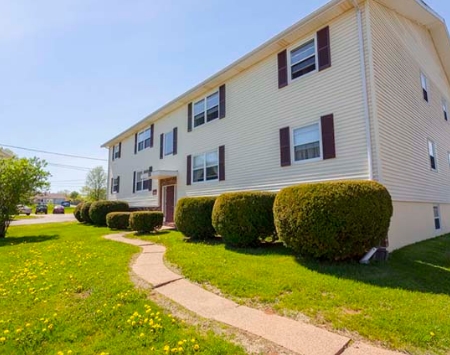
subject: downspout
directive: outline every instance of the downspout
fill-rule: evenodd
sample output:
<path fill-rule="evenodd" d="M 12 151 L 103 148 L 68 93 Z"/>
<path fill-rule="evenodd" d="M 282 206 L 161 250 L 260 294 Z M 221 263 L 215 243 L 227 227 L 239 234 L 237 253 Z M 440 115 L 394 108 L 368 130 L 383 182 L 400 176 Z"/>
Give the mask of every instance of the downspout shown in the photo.
<path fill-rule="evenodd" d="M 370 123 L 369 102 L 367 86 L 366 68 L 366 64 L 364 48 L 363 21 L 362 23 L 362 12 L 357 0 L 352 0 L 357 14 L 358 31 L 359 41 L 360 60 L 361 72 L 361 77 L 363 93 L 364 111 L 364 115 L 366 134 L 367 155 L 368 165 L 369 180 L 374 180 L 373 171 L 372 141 L 371 136 Z"/>

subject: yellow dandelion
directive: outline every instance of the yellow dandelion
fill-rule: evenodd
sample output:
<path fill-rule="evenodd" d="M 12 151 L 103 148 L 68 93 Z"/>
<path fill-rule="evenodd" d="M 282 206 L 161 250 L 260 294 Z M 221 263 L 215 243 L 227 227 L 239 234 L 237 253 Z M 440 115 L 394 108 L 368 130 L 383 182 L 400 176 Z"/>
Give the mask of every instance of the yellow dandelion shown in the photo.
<path fill-rule="evenodd" d="M 58 350 L 57 355 L 64 355 L 64 352 L 60 351 L 59 352 Z"/>
<path fill-rule="evenodd" d="M 140 333 L 140 335 L 139 335 L 141 338 L 145 336 L 145 334 L 144 333 Z"/>
<path fill-rule="evenodd" d="M 16 328 L 16 333 L 21 333 L 23 329 L 22 328 L 18 328 L 17 330 Z"/>
<path fill-rule="evenodd" d="M 10 331 L 6 329 L 5 331 L 4 329 L 4 334 L 8 334 L 9 332 Z"/>
<path fill-rule="evenodd" d="M 195 343 L 196 341 L 195 337 L 194 339 L 193 337 L 191 340 L 192 343 Z"/>
<path fill-rule="evenodd" d="M 432 337 L 436 335 L 435 334 L 434 332 L 430 332 L 430 334 Z"/>
<path fill-rule="evenodd" d="M 200 347 L 199 346 L 198 344 L 195 344 L 193 348 L 194 348 L 195 351 L 198 351 Z"/>
<path fill-rule="evenodd" d="M 24 326 L 29 327 L 32 325 L 30 323 L 25 323 L 27 324 Z"/>
<path fill-rule="evenodd" d="M 4 337 L 0 337 L 0 342 L 5 342 L 6 340 L 6 338 Z"/>
<path fill-rule="evenodd" d="M 170 350 L 170 346 L 169 345 L 165 345 L 164 347 L 164 351 L 168 352 Z"/>
<path fill-rule="evenodd" d="M 72 350 L 68 350 L 67 353 L 69 355 L 73 353 Z"/>
<path fill-rule="evenodd" d="M 178 352 L 183 352 L 183 348 L 182 347 L 178 347 Z"/>
<path fill-rule="evenodd" d="M 53 328 L 53 324 L 50 324 L 48 327 L 49 330 L 52 330 Z"/>

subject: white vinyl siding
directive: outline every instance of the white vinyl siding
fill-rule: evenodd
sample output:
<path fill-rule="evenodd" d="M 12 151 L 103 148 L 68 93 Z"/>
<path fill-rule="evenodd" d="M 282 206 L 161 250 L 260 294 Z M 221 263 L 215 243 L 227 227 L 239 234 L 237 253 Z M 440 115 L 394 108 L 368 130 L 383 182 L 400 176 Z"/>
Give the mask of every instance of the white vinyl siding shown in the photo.
<path fill-rule="evenodd" d="M 374 83 L 376 102 L 380 162 L 381 182 L 387 187 L 394 201 L 450 204 L 450 169 L 448 164 L 438 164 L 447 160 L 447 152 L 449 148 L 450 126 L 442 117 L 442 97 L 450 97 L 450 86 L 429 31 L 420 25 L 405 18 L 372 0 L 370 6 L 373 59 Z M 426 139 L 431 139 L 437 148 L 435 152 L 438 172 L 430 174 L 430 158 Z M 424 103 L 420 73 L 426 74 L 429 103 Z"/>

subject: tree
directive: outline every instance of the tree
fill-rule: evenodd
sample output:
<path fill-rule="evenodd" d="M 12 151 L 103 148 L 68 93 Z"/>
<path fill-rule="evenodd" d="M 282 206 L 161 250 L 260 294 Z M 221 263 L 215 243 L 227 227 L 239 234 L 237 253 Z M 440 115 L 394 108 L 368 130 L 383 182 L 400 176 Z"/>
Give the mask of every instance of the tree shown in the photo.
<path fill-rule="evenodd" d="M 80 195 L 81 194 L 77 191 L 73 191 L 69 194 L 69 198 L 72 200 L 76 200 L 79 199 Z"/>
<path fill-rule="evenodd" d="M 92 201 L 97 201 L 106 199 L 107 175 L 102 166 L 98 166 L 91 170 L 88 174 L 86 178 L 85 186 L 82 189 L 82 193 L 86 194 L 87 200 Z"/>
<path fill-rule="evenodd" d="M 70 191 L 66 189 L 64 190 L 58 191 L 57 194 L 61 194 L 65 196 L 67 199 L 68 195 L 69 197 Z"/>
<path fill-rule="evenodd" d="M 27 204 L 32 197 L 49 187 L 48 178 L 51 174 L 43 169 L 47 166 L 46 162 L 37 158 L 30 159 L 13 157 L 9 159 L 0 159 L 0 238 L 5 238 L 7 230 L 13 217 L 17 212 L 17 204 Z"/>

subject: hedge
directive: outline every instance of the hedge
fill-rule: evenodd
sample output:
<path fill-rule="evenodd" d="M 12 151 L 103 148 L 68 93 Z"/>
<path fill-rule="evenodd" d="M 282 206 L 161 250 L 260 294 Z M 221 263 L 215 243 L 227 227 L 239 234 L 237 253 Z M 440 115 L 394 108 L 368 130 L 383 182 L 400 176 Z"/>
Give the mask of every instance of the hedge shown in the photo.
<path fill-rule="evenodd" d="M 126 212 L 129 210 L 129 206 L 127 202 L 121 201 L 97 201 L 92 203 L 89 212 L 90 219 L 91 219 L 93 224 L 99 226 L 106 226 L 106 217 L 108 213 L 115 212 Z"/>
<path fill-rule="evenodd" d="M 297 253 L 330 260 L 340 260 L 362 256 L 371 248 L 379 245 L 387 237 L 390 221 L 393 211 L 391 196 L 385 187 L 374 181 L 341 181 L 334 182 L 306 184 L 285 188 L 277 196 L 274 206 L 274 214 L 276 227 L 278 235 L 285 245 L 291 248 Z"/>
<path fill-rule="evenodd" d="M 187 237 L 197 240 L 202 240 L 215 237 L 215 230 L 212 224 L 212 217 L 211 217 L 216 197 L 186 197 L 180 199 L 177 204 L 175 212 L 175 223 L 179 231 Z"/>
<path fill-rule="evenodd" d="M 256 246 L 260 239 L 275 235 L 275 229 L 273 215 L 273 205 L 276 194 L 267 192 L 239 192 L 235 193 L 225 193 L 218 197 L 214 205 L 212 216 L 212 223 L 217 233 L 222 236 L 225 243 L 232 246 L 244 247 L 247 246 Z"/>
<path fill-rule="evenodd" d="M 114 229 L 118 229 L 122 230 L 127 229 L 129 228 L 129 224 L 130 216 L 131 212 L 111 212 L 107 214 L 106 219 L 106 223 L 109 228 Z"/>
<path fill-rule="evenodd" d="M 92 223 L 92 221 L 89 214 L 89 211 L 92 204 L 91 202 L 84 202 L 81 208 L 81 217 L 84 223 Z"/>
<path fill-rule="evenodd" d="M 129 225 L 131 229 L 140 233 L 157 231 L 155 230 L 159 229 L 163 224 L 163 213 L 155 211 L 146 212 L 145 210 L 140 212 L 132 212 L 130 215 Z"/>
<path fill-rule="evenodd" d="M 81 215 L 81 209 L 83 205 L 83 203 L 79 203 L 75 208 L 73 212 L 74 215 L 78 222 L 82 222 L 84 221 Z"/>

